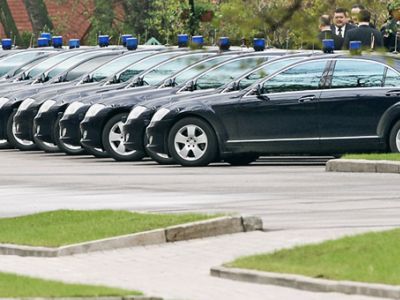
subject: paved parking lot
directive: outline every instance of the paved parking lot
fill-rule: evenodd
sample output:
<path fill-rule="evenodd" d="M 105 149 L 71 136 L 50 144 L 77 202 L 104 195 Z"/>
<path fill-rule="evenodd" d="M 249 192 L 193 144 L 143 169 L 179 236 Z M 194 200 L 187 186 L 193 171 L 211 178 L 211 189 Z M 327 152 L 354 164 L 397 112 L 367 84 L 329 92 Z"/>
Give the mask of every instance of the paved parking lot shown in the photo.
<path fill-rule="evenodd" d="M 202 211 L 235 212 L 262 216 L 265 229 L 291 229 L 330 228 L 398 226 L 400 222 L 400 193 L 399 176 L 395 174 L 370 174 L 326 173 L 324 169 L 325 158 L 299 158 L 294 160 L 281 158 L 264 158 L 254 165 L 245 167 L 233 167 L 223 164 L 202 168 L 185 168 L 174 166 L 160 166 L 150 161 L 134 163 L 117 163 L 108 159 L 103 160 L 84 156 L 70 157 L 60 154 L 46 154 L 42 152 L 21 152 L 14 150 L 1 150 L 0 155 L 0 216 L 8 216 L 61 208 L 90 209 L 106 208 L 157 211 Z"/>
<path fill-rule="evenodd" d="M 13 150 L 1 150 L 0 155 L 0 217 L 11 216 L 61 208 L 80 209 L 97 209 L 104 208 L 158 211 L 178 211 L 234 212 L 262 216 L 266 231 L 232 235 L 157 246 L 141 247 L 52 259 L 9 256 L 0 256 L 0 270 L 58 280 L 106 285 L 141 290 L 146 294 L 163 296 L 167 299 L 190 299 L 194 300 L 227 299 L 297 299 L 305 300 L 318 299 L 363 300 L 372 298 L 364 297 L 314 293 L 273 286 L 263 286 L 209 277 L 209 269 L 240 256 L 273 250 L 373 230 L 381 230 L 400 225 L 400 196 L 399 176 L 395 174 L 355 174 L 325 173 L 324 166 L 325 158 L 263 158 L 253 165 L 245 167 L 231 167 L 222 163 L 203 168 L 185 168 L 174 166 L 160 166 L 150 161 L 134 163 L 122 163 L 82 156 L 68 157 L 62 154 L 46 154 L 42 152 L 25 153 Z"/>

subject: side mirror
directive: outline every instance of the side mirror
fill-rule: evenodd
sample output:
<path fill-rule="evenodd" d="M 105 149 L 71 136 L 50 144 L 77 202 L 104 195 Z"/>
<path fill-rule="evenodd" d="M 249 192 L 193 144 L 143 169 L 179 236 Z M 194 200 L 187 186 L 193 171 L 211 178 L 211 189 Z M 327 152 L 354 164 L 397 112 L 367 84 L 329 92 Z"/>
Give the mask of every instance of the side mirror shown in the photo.
<path fill-rule="evenodd" d="M 164 81 L 164 87 L 174 87 L 175 85 L 175 78 L 170 78 Z"/>
<path fill-rule="evenodd" d="M 256 95 L 258 99 L 266 101 L 268 101 L 271 99 L 266 95 L 264 93 L 264 89 L 262 85 L 258 84 L 253 90 L 255 95 Z"/>
<path fill-rule="evenodd" d="M 185 85 L 184 91 L 194 91 L 195 89 L 195 85 L 196 87 L 195 81 L 191 80 L 192 81 L 187 82 Z"/>
<path fill-rule="evenodd" d="M 88 83 L 92 82 L 92 78 L 91 75 L 87 74 L 89 75 L 84 76 L 82 80 L 83 83 Z"/>
<path fill-rule="evenodd" d="M 43 74 L 40 76 L 40 78 L 39 82 L 42 83 L 46 82 L 48 77 L 47 76 L 45 73 L 41 73 Z"/>
<path fill-rule="evenodd" d="M 228 85 L 227 90 L 230 91 L 235 91 L 239 90 L 239 82 L 235 81 L 233 82 L 232 82 Z"/>

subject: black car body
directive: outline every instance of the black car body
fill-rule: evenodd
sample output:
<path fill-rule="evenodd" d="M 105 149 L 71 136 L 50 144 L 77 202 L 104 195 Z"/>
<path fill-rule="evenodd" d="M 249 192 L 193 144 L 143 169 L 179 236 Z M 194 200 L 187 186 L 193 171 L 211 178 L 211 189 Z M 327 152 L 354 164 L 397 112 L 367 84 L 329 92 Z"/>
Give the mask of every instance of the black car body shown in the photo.
<path fill-rule="evenodd" d="M 129 150 L 144 151 L 145 147 L 145 130 L 152 117 L 159 107 L 172 102 L 180 101 L 190 99 L 195 99 L 202 96 L 224 94 L 235 92 L 245 89 L 256 81 L 269 75 L 288 65 L 314 54 L 299 54 L 297 55 L 292 55 L 279 57 L 271 60 L 241 76 L 219 88 L 216 85 L 216 90 L 207 90 L 201 93 L 181 94 L 159 98 L 152 97 L 152 99 L 141 103 L 134 107 L 127 119 L 123 127 L 124 141 L 125 147 Z M 158 162 L 168 163 L 172 160 L 164 159 L 158 159 Z M 222 63 L 220 67 L 225 67 Z M 196 83 L 192 84 L 195 88 Z"/>
<path fill-rule="evenodd" d="M 89 110 L 81 124 L 80 123 L 82 136 L 81 142 L 85 147 L 106 148 L 110 148 L 109 142 L 105 137 L 109 136 L 106 134 L 104 129 L 109 121 L 113 118 L 118 115 L 120 116 L 119 122 L 121 126 L 118 128 L 119 140 L 115 142 L 117 148 L 123 148 L 123 140 L 122 129 L 123 123 L 133 106 L 151 97 L 158 97 L 175 94 L 181 90 L 191 91 L 185 82 L 183 85 L 171 88 L 158 90 L 125 97 L 121 97 L 121 99 L 111 99 L 110 101 L 104 102 L 107 105 L 99 103 L 94 107 L 99 107 L 103 105 L 103 109 L 92 115 Z M 240 71 L 243 73 L 274 56 L 281 55 L 272 53 L 264 52 L 266 53 L 256 53 L 245 55 L 235 59 L 241 60 L 243 63 L 247 62 L 248 69 L 243 69 L 239 68 L 236 72 Z M 125 160 L 131 156 L 133 157 L 140 156 L 143 154 L 126 152 L 118 156 L 119 160 Z M 109 149 L 109 152 L 115 152 L 113 155 L 114 159 L 119 153 L 114 149 Z M 215 82 L 223 79 L 222 78 L 214 79 Z M 206 85 L 208 89 L 208 83 L 205 79 Z M 232 75 L 228 73 L 228 77 Z M 102 128 L 101 132 L 98 128 Z M 238 64 L 240 67 L 240 62 Z"/>
<path fill-rule="evenodd" d="M 34 99 L 26 99 L 33 96 L 37 93 L 58 88 L 58 84 L 69 84 L 63 81 L 75 80 L 79 73 L 73 72 L 77 69 L 84 68 L 86 64 L 99 64 L 104 63 L 122 52 L 115 51 L 94 51 L 79 54 L 70 64 L 72 65 L 68 68 L 70 60 L 63 62 L 61 66 L 57 65 L 45 73 L 35 81 L 32 84 L 29 88 L 21 89 L 3 96 L 4 98 L 9 100 L 0 108 L 0 126 L 3 130 L 1 138 L 6 136 L 12 144 L 20 149 L 29 143 L 19 143 L 25 139 L 17 137 L 19 135 L 23 136 L 29 130 L 24 130 L 25 122 L 19 123 L 14 126 L 12 120 L 17 113 L 18 109 L 23 112 L 26 108 L 34 103 Z M 25 150 L 29 149 L 21 149 Z"/>
<path fill-rule="evenodd" d="M 169 51 L 165 52 L 148 54 L 142 59 L 121 70 L 116 74 L 111 76 L 111 79 L 107 79 L 100 87 L 86 89 L 82 89 L 78 92 L 75 91 L 60 97 L 60 92 L 56 93 L 59 98 L 57 102 L 53 100 L 48 100 L 42 105 L 45 105 L 51 101 L 52 105 L 50 108 L 40 109 L 34 121 L 35 123 L 36 133 L 35 137 L 40 140 L 52 143 L 57 143 L 59 139 L 58 122 L 58 117 L 62 115 L 68 104 L 80 98 L 90 97 L 88 95 L 109 92 L 108 94 L 118 94 L 120 89 L 124 87 L 129 88 L 131 83 L 127 80 L 133 80 L 131 77 L 139 73 L 149 66 L 157 65 L 161 61 L 167 61 L 173 57 L 189 57 L 197 55 L 214 55 L 215 52 L 193 53 L 178 51 Z M 123 76 L 122 83 L 117 82 L 112 78 L 121 78 Z M 49 95 L 43 98 L 49 98 Z"/>
<path fill-rule="evenodd" d="M 249 163 L 261 154 L 337 154 L 349 152 L 393 151 L 400 152 L 400 62 L 395 56 L 373 55 L 355 56 L 333 55 L 299 62 L 280 71 L 239 94 L 214 97 L 210 96 L 190 101 L 182 101 L 161 107 L 153 117 L 146 131 L 149 142 L 148 147 L 153 151 L 170 155 L 179 163 L 186 166 L 200 166 L 221 159 L 234 163 Z"/>

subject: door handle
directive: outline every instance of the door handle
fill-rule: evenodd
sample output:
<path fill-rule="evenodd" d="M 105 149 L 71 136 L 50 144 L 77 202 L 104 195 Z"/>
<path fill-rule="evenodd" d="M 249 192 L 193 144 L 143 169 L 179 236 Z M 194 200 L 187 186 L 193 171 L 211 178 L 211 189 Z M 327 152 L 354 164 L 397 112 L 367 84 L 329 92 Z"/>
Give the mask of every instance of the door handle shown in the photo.
<path fill-rule="evenodd" d="M 310 102 L 315 101 L 316 97 L 314 96 L 304 96 L 298 99 L 299 104 L 300 103 L 306 103 Z"/>
<path fill-rule="evenodd" d="M 390 91 L 386 93 L 387 98 L 388 97 L 395 96 L 400 96 L 400 90 L 392 90 L 394 91 Z"/>

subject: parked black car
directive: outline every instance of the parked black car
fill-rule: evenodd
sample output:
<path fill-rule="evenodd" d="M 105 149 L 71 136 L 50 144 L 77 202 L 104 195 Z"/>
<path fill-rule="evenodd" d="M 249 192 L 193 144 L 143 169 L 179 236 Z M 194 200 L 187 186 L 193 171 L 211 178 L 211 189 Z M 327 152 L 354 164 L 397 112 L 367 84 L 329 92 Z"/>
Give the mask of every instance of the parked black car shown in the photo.
<path fill-rule="evenodd" d="M 123 127 L 124 145 L 128 151 L 137 151 L 140 153 L 148 153 L 152 159 L 161 164 L 170 164 L 174 162 L 172 158 L 164 154 L 154 153 L 145 148 L 146 141 L 145 136 L 145 130 L 151 119 L 158 108 L 168 103 L 190 99 L 195 99 L 199 97 L 210 95 L 215 96 L 219 94 L 236 93 L 248 87 L 255 82 L 283 68 L 312 54 L 298 54 L 279 57 L 268 61 L 262 65 L 240 76 L 234 80 L 228 83 L 224 80 L 216 82 L 211 89 L 199 90 L 195 93 L 177 93 L 173 96 L 168 96 L 159 98 L 151 97 L 151 100 L 144 101 L 134 107 L 129 115 Z M 218 78 L 221 73 L 229 74 L 232 66 L 228 61 L 214 68 L 206 75 L 210 78 L 214 77 Z M 189 85 L 195 90 L 199 83 L 201 86 L 201 81 L 202 75 L 192 80 Z"/>
<path fill-rule="evenodd" d="M 284 69 L 238 94 L 213 97 L 206 97 L 188 101 L 181 101 L 161 107 L 153 117 L 147 129 L 148 146 L 152 151 L 170 155 L 182 166 L 202 166 L 221 159 L 233 164 L 246 164 L 255 160 L 259 155 L 282 154 L 324 154 L 329 155 L 349 152 L 400 151 L 400 60 L 395 56 L 373 55 L 354 56 L 338 55 L 330 55 L 296 63 Z"/>
<path fill-rule="evenodd" d="M 134 151 L 126 151 L 123 141 L 122 127 L 132 107 L 138 103 L 143 101 L 152 96 L 157 97 L 175 94 L 181 90 L 191 92 L 190 87 L 185 84 L 180 86 L 168 89 L 162 89 L 149 93 L 126 96 L 101 103 L 94 104 L 88 111 L 80 125 L 82 137 L 81 143 L 85 148 L 90 147 L 101 148 L 118 160 L 135 160 L 144 154 Z M 256 53 L 238 57 L 236 67 L 231 69 L 229 74 L 224 74 L 229 78 L 237 72 L 239 74 L 245 72 L 271 58 L 274 54 L 262 53 L 254 54 Z M 208 88 L 211 88 L 209 80 L 211 78 L 220 85 L 224 78 L 221 73 L 218 78 L 212 77 L 208 78 L 205 74 L 203 78 Z M 144 76 L 143 81 L 150 80 L 151 76 Z M 170 71 L 169 75 L 171 75 L 179 69 L 175 69 Z M 158 80 L 167 78 L 157 78 Z"/>
<path fill-rule="evenodd" d="M 92 51 L 79 54 L 62 62 L 44 73 L 32 82 L 32 86 L 9 93 L 3 96 L 4 104 L 0 109 L 0 138 L 6 138 L 15 147 L 22 150 L 29 150 L 35 148 L 34 143 L 30 140 L 26 140 L 22 137 L 26 131 L 22 128 L 25 123 L 19 124 L 14 123 L 13 120 L 18 110 L 23 111 L 35 102 L 31 97 L 37 93 L 46 90 L 57 89 L 56 85 L 75 80 L 78 77 L 82 75 L 79 73 L 89 66 L 102 64 L 121 53 L 120 51 L 111 51 L 104 50 L 100 51 Z"/>
<path fill-rule="evenodd" d="M 58 147 L 54 145 L 51 140 L 46 140 L 46 135 L 51 134 L 59 114 L 63 108 L 67 105 L 63 99 L 63 95 L 67 95 L 71 93 L 75 95 L 74 99 L 81 96 L 82 93 L 91 90 L 96 89 L 103 85 L 105 79 L 128 66 L 154 53 L 154 51 L 142 51 L 125 53 L 117 56 L 104 64 L 101 62 L 90 62 L 81 64 L 77 67 L 70 69 L 69 73 L 71 73 L 75 76 L 79 75 L 77 79 L 71 81 L 67 80 L 70 84 L 57 85 L 57 88 L 46 89 L 29 97 L 28 101 L 32 102 L 29 106 L 18 109 L 17 113 L 14 117 L 14 123 L 19 126 L 18 138 L 28 141 L 34 141 L 36 146 L 45 151 L 50 152 L 58 151 Z M 37 114 L 40 116 L 47 115 L 52 118 L 35 127 L 34 124 L 34 119 Z M 100 64 L 96 71 L 92 69 Z"/>

